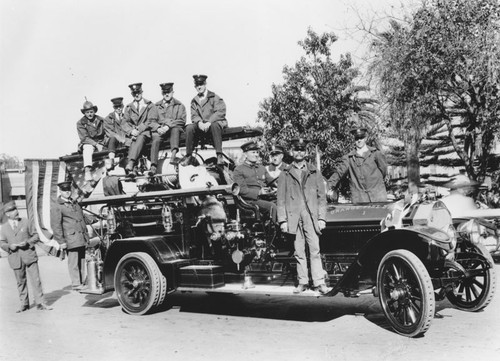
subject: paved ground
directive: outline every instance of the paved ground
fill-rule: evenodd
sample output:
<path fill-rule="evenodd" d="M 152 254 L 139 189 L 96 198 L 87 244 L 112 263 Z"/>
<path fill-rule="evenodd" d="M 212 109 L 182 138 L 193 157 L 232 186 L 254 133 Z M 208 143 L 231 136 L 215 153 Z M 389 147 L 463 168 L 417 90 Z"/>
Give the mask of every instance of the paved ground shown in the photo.
<path fill-rule="evenodd" d="M 438 303 L 438 310 L 445 318 L 434 320 L 429 331 L 422 338 L 412 339 L 400 336 L 389 330 L 376 299 L 371 296 L 348 300 L 342 296 L 329 298 L 208 295 L 204 294 L 172 296 L 169 306 L 157 313 L 146 316 L 129 316 L 122 311 L 112 292 L 102 296 L 84 295 L 70 291 L 66 263 L 52 257 L 41 257 L 39 262 L 47 301 L 55 310 L 46 312 L 33 309 L 21 314 L 15 314 L 18 302 L 14 276 L 5 258 L 0 258 L 0 360 L 65 360 L 223 360 L 369 360 L 374 361 L 411 360 L 475 360 L 479 361 L 497 359 L 500 352 L 500 293 L 484 312 L 470 313 L 455 310 L 445 301 Z M 500 265 L 495 268 L 500 275 Z"/>

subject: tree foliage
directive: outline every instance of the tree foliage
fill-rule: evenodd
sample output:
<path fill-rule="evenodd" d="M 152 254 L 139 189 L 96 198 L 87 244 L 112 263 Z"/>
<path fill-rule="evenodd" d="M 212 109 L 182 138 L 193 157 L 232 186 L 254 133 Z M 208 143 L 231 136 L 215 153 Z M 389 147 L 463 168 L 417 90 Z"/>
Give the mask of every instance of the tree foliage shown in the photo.
<path fill-rule="evenodd" d="M 392 126 L 404 141 L 407 148 L 419 155 L 421 141 L 430 133 L 435 134 L 439 128 L 447 135 L 439 146 L 452 146 L 471 179 L 482 181 L 491 165 L 490 152 L 499 129 L 497 120 L 500 114 L 500 82 L 498 70 L 500 30 L 500 6 L 497 0 L 431 0 L 423 3 L 408 22 L 391 20 L 390 29 L 379 34 L 373 45 L 375 56 L 371 69 L 378 79 L 380 93 L 387 104 Z M 435 162 L 439 162 L 439 153 L 433 149 Z"/>
<path fill-rule="evenodd" d="M 322 166 L 323 174 L 328 175 L 332 173 L 335 164 L 353 142 L 349 132 L 354 125 L 366 126 L 376 133 L 376 101 L 359 95 L 368 88 L 354 84 L 358 73 L 349 54 L 342 55 L 337 63 L 332 60 L 330 49 L 337 39 L 334 33 L 317 34 L 309 28 L 306 38 L 298 43 L 306 54 L 300 58 L 293 67 L 283 66 L 283 84 L 272 84 L 272 96 L 262 100 L 258 114 L 258 121 L 264 124 L 264 139 L 269 146 L 274 143 L 288 148 L 290 140 L 297 137 L 309 138 L 322 154 Z"/>

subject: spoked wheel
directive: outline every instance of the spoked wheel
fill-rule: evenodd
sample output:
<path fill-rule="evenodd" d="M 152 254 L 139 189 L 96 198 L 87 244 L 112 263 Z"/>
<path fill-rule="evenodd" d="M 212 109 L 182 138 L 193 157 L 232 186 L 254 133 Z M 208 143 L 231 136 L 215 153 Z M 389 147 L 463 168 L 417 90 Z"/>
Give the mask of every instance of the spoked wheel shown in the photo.
<path fill-rule="evenodd" d="M 387 319 L 396 332 L 406 336 L 413 337 L 421 335 L 427 331 L 434 316 L 435 306 L 434 292 L 432 282 L 427 270 L 418 257 L 412 253 L 406 250 L 394 250 L 385 255 L 379 266 L 377 276 L 377 286 L 379 295 L 379 299 L 385 315 Z"/>
<path fill-rule="evenodd" d="M 166 294 L 166 280 L 159 268 L 151 256 L 146 253 L 141 252 L 126 254 L 119 262 L 116 269 L 114 278 L 115 288 L 118 300 L 122 307 L 127 313 L 132 314 L 142 315 L 148 312 L 163 302 Z"/>
<path fill-rule="evenodd" d="M 483 245 L 478 244 L 473 247 L 458 253 L 456 260 L 466 271 L 468 276 L 460 277 L 458 281 L 454 283 L 453 288 L 446 293 L 447 298 L 453 305 L 459 309 L 472 312 L 481 310 L 487 306 L 491 301 L 495 292 L 496 284 L 496 275 L 493 265 L 493 260 L 490 254 Z"/>

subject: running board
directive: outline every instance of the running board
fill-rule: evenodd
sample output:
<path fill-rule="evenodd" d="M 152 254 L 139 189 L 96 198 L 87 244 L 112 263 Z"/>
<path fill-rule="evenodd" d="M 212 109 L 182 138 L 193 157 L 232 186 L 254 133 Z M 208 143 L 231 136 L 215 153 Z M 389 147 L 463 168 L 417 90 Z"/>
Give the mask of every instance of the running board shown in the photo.
<path fill-rule="evenodd" d="M 175 291 L 182 292 L 196 292 L 217 293 L 236 294 L 234 295 L 245 294 L 255 294 L 271 296 L 276 296 L 319 297 L 324 297 L 319 292 L 309 289 L 299 294 L 294 294 L 293 291 L 295 287 L 291 286 L 260 285 L 256 285 L 250 288 L 244 288 L 242 283 L 230 283 L 220 287 L 214 288 L 188 287 L 178 287 Z"/>

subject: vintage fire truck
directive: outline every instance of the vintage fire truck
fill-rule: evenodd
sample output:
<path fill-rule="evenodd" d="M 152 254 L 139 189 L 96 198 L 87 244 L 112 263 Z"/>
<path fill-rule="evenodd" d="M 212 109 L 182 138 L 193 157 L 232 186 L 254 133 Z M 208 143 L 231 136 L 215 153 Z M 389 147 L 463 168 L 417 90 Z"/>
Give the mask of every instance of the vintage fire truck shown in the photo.
<path fill-rule="evenodd" d="M 89 249 L 87 260 L 87 287 L 82 293 L 100 294 L 114 290 L 122 309 L 129 314 L 141 315 L 154 311 L 174 292 L 215 292 L 237 294 L 289 295 L 295 297 L 331 297 L 341 293 L 348 298 L 367 294 L 378 297 L 384 314 L 395 332 L 410 337 L 422 335 L 428 330 L 435 313 L 436 301 L 446 298 L 457 308 L 466 311 L 479 311 L 489 304 L 495 292 L 496 281 L 493 260 L 483 246 L 469 237 L 468 228 L 475 227 L 471 222 L 456 229 L 449 212 L 442 202 L 421 201 L 367 204 L 328 204 L 327 225 L 320 238 L 322 260 L 330 292 L 325 296 L 311 289 L 299 295 L 292 294 L 296 281 L 296 263 L 293 253 L 293 243 L 272 222 L 261 215 L 258 208 L 244 201 L 238 194 L 239 187 L 231 181 L 231 163 L 221 166 L 200 157 L 199 171 L 188 178 L 188 184 L 179 181 L 183 171 L 182 166 L 174 166 L 153 182 L 137 186 L 134 181 L 128 184 L 117 175 L 118 181 L 137 187 L 133 192 L 108 196 L 92 193 L 79 203 L 99 221 L 93 225 L 99 236 L 99 241 Z M 259 129 L 227 128 L 223 140 L 258 136 Z M 73 154 L 60 158 L 67 179 L 71 179 L 71 166 L 81 161 L 81 155 Z M 198 175 L 207 172 L 210 181 L 199 182 Z M 188 185 L 194 179 L 195 186 Z"/>

